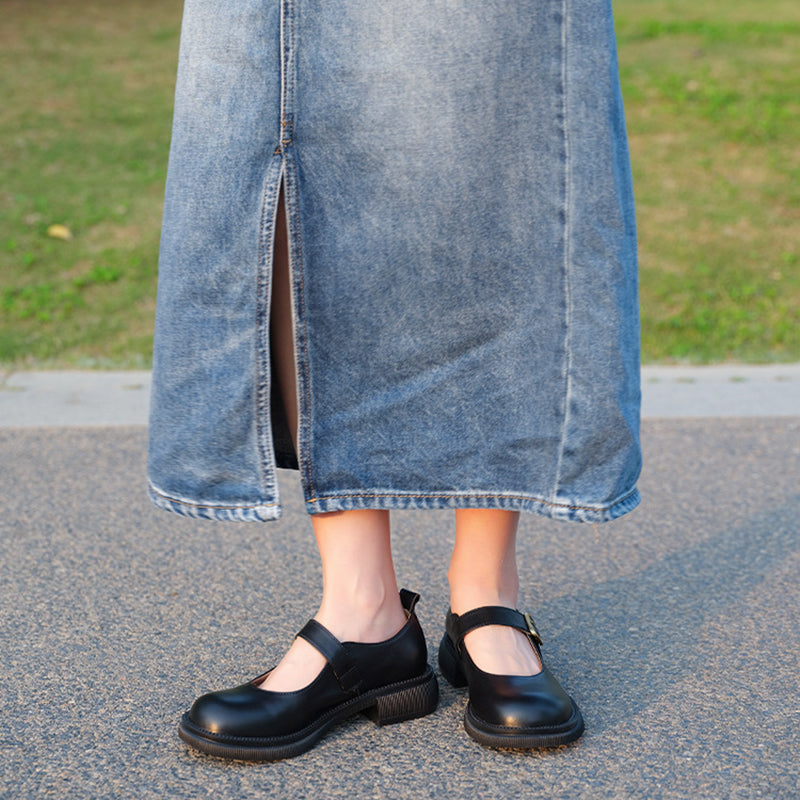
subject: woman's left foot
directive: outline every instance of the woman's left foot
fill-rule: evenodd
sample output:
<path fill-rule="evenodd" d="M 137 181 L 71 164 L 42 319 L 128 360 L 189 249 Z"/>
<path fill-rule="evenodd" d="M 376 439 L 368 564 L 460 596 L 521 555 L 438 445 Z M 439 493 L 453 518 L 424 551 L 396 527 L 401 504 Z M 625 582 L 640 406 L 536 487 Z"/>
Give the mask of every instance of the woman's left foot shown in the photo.
<path fill-rule="evenodd" d="M 541 639 L 530 616 L 502 606 L 484 606 L 459 615 L 447 611 L 446 630 L 439 649 L 439 663 L 443 676 L 455 687 L 469 686 L 469 701 L 466 709 L 464 723 L 467 733 L 478 742 L 487 746 L 526 749 L 551 747 L 565 744 L 579 738 L 585 728 L 579 708 L 541 661 Z M 528 662 L 542 668 L 535 674 L 495 674 L 482 670 L 471 657 L 463 640 L 469 632 L 477 629 L 497 625 L 509 627 L 524 633 L 536 657 Z"/>

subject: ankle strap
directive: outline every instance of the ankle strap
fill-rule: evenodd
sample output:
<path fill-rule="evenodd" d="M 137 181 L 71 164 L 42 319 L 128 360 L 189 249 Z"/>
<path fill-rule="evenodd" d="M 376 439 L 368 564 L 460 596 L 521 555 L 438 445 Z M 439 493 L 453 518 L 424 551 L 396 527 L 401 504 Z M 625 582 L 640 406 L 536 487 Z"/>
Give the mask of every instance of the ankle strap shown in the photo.
<path fill-rule="evenodd" d="M 357 690 L 362 681 L 360 673 L 340 641 L 323 625 L 312 618 L 304 626 L 296 636 L 304 639 L 321 653 L 331 667 L 343 691 Z M 411 615 L 421 596 L 404 588 L 400 590 L 400 599 L 403 608 Z"/>
<path fill-rule="evenodd" d="M 543 641 L 537 630 L 530 614 L 502 606 L 485 606 L 468 611 L 461 615 L 457 615 L 448 610 L 446 622 L 447 632 L 459 652 L 465 636 L 471 631 L 477 628 L 490 625 L 501 625 L 518 629 L 527 635 L 538 652 Z"/>
<path fill-rule="evenodd" d="M 307 641 L 321 653 L 331 667 L 343 691 L 352 691 L 357 689 L 362 680 L 358 669 L 338 639 L 320 623 L 312 618 L 304 626 L 297 635 Z"/>

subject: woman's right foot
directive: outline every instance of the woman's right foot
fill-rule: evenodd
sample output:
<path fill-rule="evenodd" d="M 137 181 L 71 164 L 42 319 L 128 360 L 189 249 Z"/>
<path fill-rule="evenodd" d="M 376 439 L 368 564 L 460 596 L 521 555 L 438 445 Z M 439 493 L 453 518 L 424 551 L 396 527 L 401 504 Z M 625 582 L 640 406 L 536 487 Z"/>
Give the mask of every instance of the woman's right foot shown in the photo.
<path fill-rule="evenodd" d="M 438 701 L 438 687 L 434 673 L 427 663 L 427 647 L 413 608 L 419 596 L 402 589 L 401 597 L 406 619 L 400 631 L 385 641 L 369 643 L 343 642 L 317 620 L 310 620 L 297 636 L 321 653 L 325 663 L 308 684 L 299 690 L 279 691 L 261 688 L 267 674 L 236 688 L 202 695 L 182 718 L 178 734 L 189 745 L 203 752 L 226 758 L 267 761 L 291 757 L 310 749 L 332 725 L 360 712 L 366 713 L 379 725 L 394 723 L 432 713 Z"/>
<path fill-rule="evenodd" d="M 394 593 L 377 606 L 348 608 L 323 606 L 313 618 L 342 642 L 376 643 L 388 640 L 401 630 L 406 623 L 407 617 L 399 594 Z M 295 691 L 307 687 L 319 674 L 327 662 L 319 650 L 301 637 L 296 637 L 289 649 L 281 660 L 264 678 L 258 685 L 260 689 L 279 692 Z"/>

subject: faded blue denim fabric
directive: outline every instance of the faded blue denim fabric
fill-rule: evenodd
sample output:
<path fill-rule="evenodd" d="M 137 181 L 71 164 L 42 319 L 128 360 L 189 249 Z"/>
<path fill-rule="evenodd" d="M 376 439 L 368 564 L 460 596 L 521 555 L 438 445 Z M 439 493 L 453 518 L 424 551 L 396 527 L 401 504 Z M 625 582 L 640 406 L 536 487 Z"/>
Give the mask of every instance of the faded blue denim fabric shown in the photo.
<path fill-rule="evenodd" d="M 284 184 L 290 237 L 299 415 L 299 468 L 309 513 L 361 508 L 487 507 L 535 512 L 559 519 L 599 522 L 622 516 L 639 503 L 639 337 L 635 218 L 610 0 L 408 0 L 397 4 L 376 0 L 186 0 L 160 260 L 149 459 L 150 496 L 158 506 L 187 515 L 232 520 L 273 520 L 281 513 L 275 467 L 294 464 L 271 376 L 269 328 L 272 246 L 280 184 Z"/>

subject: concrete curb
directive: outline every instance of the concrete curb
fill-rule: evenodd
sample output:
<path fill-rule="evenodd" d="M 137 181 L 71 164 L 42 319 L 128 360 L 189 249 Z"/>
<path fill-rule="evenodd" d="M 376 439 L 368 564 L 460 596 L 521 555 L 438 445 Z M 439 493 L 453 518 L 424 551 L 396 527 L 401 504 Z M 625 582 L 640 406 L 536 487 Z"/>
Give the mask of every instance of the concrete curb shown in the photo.
<path fill-rule="evenodd" d="M 726 364 L 705 367 L 687 366 L 643 366 L 642 371 L 642 411 L 645 418 L 726 417 L 765 417 L 800 416 L 800 364 L 770 365 L 745 365 Z M 149 371 L 33 371 L 9 373 L 0 378 L 0 427 L 90 426 L 146 425 L 148 418 L 151 375 Z"/>

